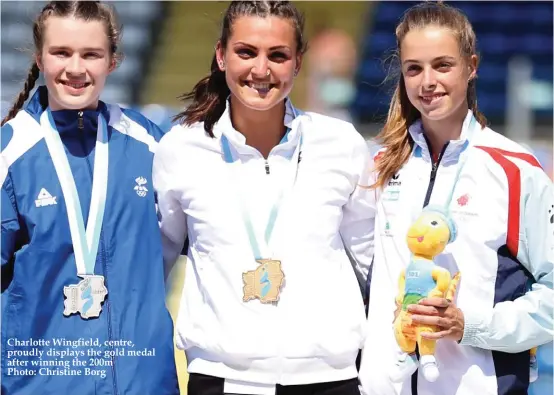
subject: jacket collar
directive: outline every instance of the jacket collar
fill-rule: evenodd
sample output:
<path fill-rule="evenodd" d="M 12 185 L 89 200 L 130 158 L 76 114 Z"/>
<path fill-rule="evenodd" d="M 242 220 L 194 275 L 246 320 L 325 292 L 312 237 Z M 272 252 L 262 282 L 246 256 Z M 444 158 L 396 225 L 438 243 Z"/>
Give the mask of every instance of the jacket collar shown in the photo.
<path fill-rule="evenodd" d="M 458 140 L 450 140 L 442 157 L 441 163 L 445 164 L 455 162 L 457 162 L 459 155 L 465 150 L 469 143 L 469 139 L 472 131 L 470 131 L 471 121 L 474 115 L 472 111 L 469 110 L 464 120 L 460 136 Z M 414 155 L 423 158 L 427 161 L 432 161 L 429 147 L 425 138 L 424 131 L 421 119 L 417 119 L 408 129 L 408 131 L 415 143 Z"/>
<path fill-rule="evenodd" d="M 223 133 L 239 152 L 246 152 L 245 150 L 250 149 L 246 145 L 246 137 L 234 128 L 231 121 L 230 110 L 230 98 L 228 98 L 226 102 L 226 109 L 214 127 L 213 131 L 215 136 L 219 139 Z M 302 112 L 294 107 L 290 99 L 286 97 L 285 102 L 285 114 L 283 122 L 288 129 L 287 132 L 279 144 L 280 147 L 290 149 L 294 149 L 298 144 L 300 136 L 300 131 L 297 126 L 299 118 Z"/>
<path fill-rule="evenodd" d="M 82 115 L 83 121 L 83 127 L 82 131 L 79 130 L 78 125 L 79 111 L 75 110 L 64 110 L 52 111 L 52 115 L 56 124 L 56 128 L 61 135 L 78 133 L 84 131 L 85 134 L 93 133 L 96 136 L 97 129 L 98 115 L 101 113 L 109 124 L 109 118 L 110 120 L 108 106 L 100 100 L 98 106 L 95 110 L 84 110 Z M 48 106 L 48 91 L 46 86 L 39 86 L 25 107 L 25 111 L 29 113 L 35 120 L 40 123 L 40 117 Z"/>

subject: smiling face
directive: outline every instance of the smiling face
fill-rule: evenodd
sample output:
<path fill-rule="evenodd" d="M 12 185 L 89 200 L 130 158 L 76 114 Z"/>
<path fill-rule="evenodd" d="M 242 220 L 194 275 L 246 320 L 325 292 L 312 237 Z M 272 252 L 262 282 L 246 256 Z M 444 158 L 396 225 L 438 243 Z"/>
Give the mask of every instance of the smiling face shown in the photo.
<path fill-rule="evenodd" d="M 271 16 L 267 17 L 243 16 L 236 19 L 233 24 L 231 33 L 225 49 L 218 43 L 216 54 L 221 70 L 225 71 L 226 81 L 233 97 L 242 105 L 250 109 L 265 111 L 270 109 L 281 102 L 292 90 L 294 77 L 300 68 L 302 57 L 297 48 L 294 25 L 287 19 Z"/>
<path fill-rule="evenodd" d="M 446 222 L 442 216 L 437 213 L 431 211 L 422 213 L 421 215 L 408 230 L 407 239 L 408 247 L 412 253 L 431 259 L 443 251 L 450 238 L 450 231 Z"/>
<path fill-rule="evenodd" d="M 460 48 L 456 38 L 450 30 L 435 26 L 429 26 L 424 28 L 409 31 L 401 42 L 400 48 L 402 67 L 402 72 L 408 97 L 413 106 L 420 112 L 422 117 L 435 121 L 441 120 L 461 112 L 465 115 L 468 108 L 467 97 L 468 83 L 470 79 L 474 78 L 477 64 L 477 58 L 474 54 L 470 59 L 463 59 L 460 53 Z"/>
<path fill-rule="evenodd" d="M 49 105 L 52 110 L 69 109 L 95 109 L 98 104 L 99 97 L 109 73 L 113 70 L 115 63 L 109 51 L 109 42 L 104 23 L 100 21 L 86 21 L 76 18 L 50 16 L 45 23 L 44 38 L 41 52 L 37 57 L 37 63 L 44 76 L 49 96 Z"/>

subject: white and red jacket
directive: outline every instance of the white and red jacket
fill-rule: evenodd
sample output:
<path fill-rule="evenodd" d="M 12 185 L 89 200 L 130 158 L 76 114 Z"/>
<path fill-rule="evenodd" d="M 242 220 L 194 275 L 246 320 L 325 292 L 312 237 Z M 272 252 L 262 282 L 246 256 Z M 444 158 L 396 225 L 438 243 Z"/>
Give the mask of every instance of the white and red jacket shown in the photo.
<path fill-rule="evenodd" d="M 553 341 L 554 196 L 552 183 L 533 156 L 518 144 L 487 128 L 477 130 L 470 145 L 467 140 L 469 125 L 473 115 L 469 110 L 459 140 L 449 142 L 439 157 L 438 165 L 433 165 L 420 121 L 413 124 L 408 130 L 416 144 L 408 161 L 380 192 L 375 227 L 375 254 L 370 281 L 368 332 L 363 352 L 360 378 L 365 395 L 477 395 L 526 394 L 529 383 L 529 348 Z M 462 341 L 438 340 L 435 354 L 441 374 L 438 380 L 432 383 L 417 375 L 398 385 L 391 383 L 388 374 L 396 359 L 397 346 L 392 328 L 398 279 L 401 271 L 410 261 L 410 253 L 405 240 L 408 228 L 426 204 L 443 204 L 452 190 L 461 153 L 468 149 L 468 157 L 457 184 L 449 208 L 458 226 L 458 237 L 435 261 L 453 273 L 461 271 L 461 278 L 456 304 L 464 313 L 465 329 Z"/>

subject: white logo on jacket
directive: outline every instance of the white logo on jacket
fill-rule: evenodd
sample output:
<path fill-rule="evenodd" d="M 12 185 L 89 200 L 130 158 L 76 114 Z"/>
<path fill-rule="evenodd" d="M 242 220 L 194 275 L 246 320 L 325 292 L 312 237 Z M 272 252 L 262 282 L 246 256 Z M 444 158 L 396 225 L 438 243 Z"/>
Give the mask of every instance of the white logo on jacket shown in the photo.
<path fill-rule="evenodd" d="M 37 198 L 35 201 L 36 208 L 46 206 L 55 205 L 57 204 L 56 197 L 51 195 L 45 188 L 42 188 L 39 193 Z"/>
<path fill-rule="evenodd" d="M 143 197 L 145 197 L 148 191 L 148 190 L 145 185 L 147 182 L 146 178 L 142 177 L 138 177 L 134 180 L 137 184 L 134 188 L 138 196 Z"/>

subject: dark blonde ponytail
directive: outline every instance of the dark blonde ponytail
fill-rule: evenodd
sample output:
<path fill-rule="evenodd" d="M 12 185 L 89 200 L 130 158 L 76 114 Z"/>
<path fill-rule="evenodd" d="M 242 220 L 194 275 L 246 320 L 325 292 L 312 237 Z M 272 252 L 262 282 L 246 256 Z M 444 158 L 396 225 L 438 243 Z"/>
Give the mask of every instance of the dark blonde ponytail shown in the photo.
<path fill-rule="evenodd" d="M 21 109 L 28 98 L 30 93 L 34 87 L 36 82 L 39 77 L 39 70 L 38 66 L 35 61 L 29 70 L 23 89 L 19 94 L 17 98 L 6 116 L 2 121 L 1 125 L 3 126 L 5 123 L 14 118 Z"/>

